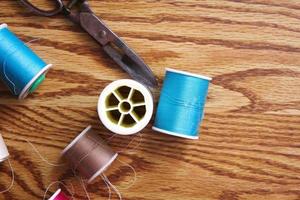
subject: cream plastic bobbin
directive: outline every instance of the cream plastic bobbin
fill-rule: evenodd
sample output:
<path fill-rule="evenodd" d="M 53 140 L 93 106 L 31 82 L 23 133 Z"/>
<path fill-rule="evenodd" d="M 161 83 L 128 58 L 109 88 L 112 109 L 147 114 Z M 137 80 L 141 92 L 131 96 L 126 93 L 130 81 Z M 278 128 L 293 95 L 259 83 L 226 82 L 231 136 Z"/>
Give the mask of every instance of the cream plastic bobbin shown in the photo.
<path fill-rule="evenodd" d="M 153 98 L 151 92 L 143 85 L 133 80 L 127 79 L 121 79 L 113 82 L 106 87 L 101 94 L 99 98 L 98 105 L 98 114 L 100 119 L 106 128 L 113 132 L 117 134 L 124 135 L 131 135 L 137 133 L 147 126 L 152 116 L 153 112 Z"/>

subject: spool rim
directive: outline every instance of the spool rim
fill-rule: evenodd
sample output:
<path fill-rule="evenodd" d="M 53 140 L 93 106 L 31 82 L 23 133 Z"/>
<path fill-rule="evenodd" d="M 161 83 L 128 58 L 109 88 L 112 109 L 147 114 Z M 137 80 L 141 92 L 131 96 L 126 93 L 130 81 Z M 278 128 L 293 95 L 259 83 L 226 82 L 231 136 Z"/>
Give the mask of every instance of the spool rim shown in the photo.
<path fill-rule="evenodd" d="M 199 138 L 198 134 L 197 136 L 188 136 L 181 133 L 177 133 L 175 132 L 169 131 L 155 127 L 154 125 L 152 128 L 154 131 L 159 131 L 157 132 L 163 133 L 165 134 L 174 136 L 182 138 L 195 140 L 199 139 Z"/>
<path fill-rule="evenodd" d="M 4 162 L 4 161 L 8 160 L 9 156 L 10 155 L 7 156 L 2 159 L 0 159 L 0 163 Z"/>
<path fill-rule="evenodd" d="M 207 76 L 197 74 L 184 71 L 180 70 L 178 70 L 170 68 L 166 68 L 166 71 L 171 72 L 178 73 L 176 74 L 181 74 L 194 77 L 207 80 L 210 81 L 212 80 L 212 78 Z"/>
<path fill-rule="evenodd" d="M 0 163 L 4 162 L 5 161 L 9 158 L 10 155 L 7 148 L 7 145 L 6 145 L 2 134 L 0 132 L 0 141 L 1 139 L 4 145 L 4 150 L 5 154 L 4 155 L 6 156 L 0 159 Z"/>
<path fill-rule="evenodd" d="M 31 87 L 38 78 L 44 74 L 46 74 L 48 70 L 52 67 L 52 64 L 49 64 L 47 65 L 37 74 L 32 78 L 22 90 L 18 98 L 21 99 L 25 99 L 29 93 L 29 91 Z"/>
<path fill-rule="evenodd" d="M 88 127 L 83 130 L 80 134 L 73 139 L 71 143 L 67 145 L 63 151 L 62 150 L 61 156 L 65 156 L 63 155 L 76 144 L 81 138 L 91 130 L 92 126 L 90 124 Z"/>
<path fill-rule="evenodd" d="M 121 135 L 132 135 L 137 133 L 147 126 L 152 117 L 153 112 L 154 108 L 153 97 L 151 93 L 145 86 L 138 82 L 130 79 L 122 79 L 113 82 L 106 86 L 99 96 L 98 105 L 97 109 L 99 117 L 104 126 L 112 132 Z M 143 95 L 144 101 L 143 101 L 145 108 L 145 113 L 141 120 L 135 121 L 135 125 L 131 127 L 122 126 L 118 124 L 113 123 L 111 119 L 107 115 L 109 107 L 106 106 L 106 101 L 109 95 L 111 95 L 119 88 L 124 86 L 130 88 L 131 90 L 135 90 L 139 92 Z M 120 111 L 118 105 L 118 111 L 124 116 L 124 112 Z M 125 100 L 129 98 L 128 96 Z"/>
<path fill-rule="evenodd" d="M 29 90 L 29 92 L 30 94 L 34 92 L 43 82 L 45 79 L 45 74 L 42 74 L 31 86 Z"/>
<path fill-rule="evenodd" d="M 56 197 L 61 193 L 61 189 L 59 189 L 47 200 L 55 200 Z"/>
<path fill-rule="evenodd" d="M 0 30 L 8 27 L 8 25 L 4 23 L 0 25 Z"/>
<path fill-rule="evenodd" d="M 109 167 L 118 156 L 118 153 L 116 153 L 107 164 L 97 171 L 87 182 L 88 184 L 92 182 L 104 171 Z"/>

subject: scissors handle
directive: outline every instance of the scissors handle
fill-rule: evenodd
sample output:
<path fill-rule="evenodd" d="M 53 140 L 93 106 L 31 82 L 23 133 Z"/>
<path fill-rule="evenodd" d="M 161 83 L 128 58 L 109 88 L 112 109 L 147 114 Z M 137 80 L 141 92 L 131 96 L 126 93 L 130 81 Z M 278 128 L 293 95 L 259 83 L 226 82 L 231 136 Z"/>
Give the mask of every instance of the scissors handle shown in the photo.
<path fill-rule="evenodd" d="M 63 0 L 55 0 L 56 8 L 50 11 L 44 10 L 38 8 L 32 4 L 27 0 L 19 0 L 22 4 L 35 14 L 48 17 L 61 13 L 65 14 L 67 17 L 75 23 L 78 24 L 98 42 L 103 48 L 106 53 L 124 70 L 133 78 L 151 88 L 155 88 L 158 84 L 155 76 L 149 67 L 145 63 L 126 43 L 107 27 L 105 23 L 96 16 L 90 8 L 88 4 L 87 0 L 70 0 L 66 7 L 62 1 Z M 72 8 L 77 6 L 77 10 L 73 11 Z"/>
<path fill-rule="evenodd" d="M 44 10 L 39 8 L 35 6 L 27 0 L 18 0 L 33 13 L 37 15 L 48 17 L 50 17 L 58 14 L 62 12 L 64 8 L 64 4 L 63 4 L 62 0 L 54 0 L 55 6 L 56 7 L 52 10 Z"/>

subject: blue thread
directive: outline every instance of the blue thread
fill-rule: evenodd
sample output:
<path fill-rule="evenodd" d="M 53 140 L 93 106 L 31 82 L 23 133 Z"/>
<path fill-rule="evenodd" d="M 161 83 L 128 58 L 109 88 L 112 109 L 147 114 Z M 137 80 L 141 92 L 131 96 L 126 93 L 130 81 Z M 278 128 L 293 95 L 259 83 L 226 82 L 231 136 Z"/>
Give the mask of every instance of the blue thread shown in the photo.
<path fill-rule="evenodd" d="M 27 95 L 32 84 L 42 75 L 43 75 L 50 66 L 48 65 L 39 57 L 25 44 L 15 35 L 4 24 L 0 26 L 0 77 L 14 95 L 19 96 L 19 98 L 23 98 Z"/>
<path fill-rule="evenodd" d="M 198 139 L 199 125 L 203 121 L 204 112 L 204 108 L 207 96 L 209 85 L 211 79 L 207 77 L 201 76 L 196 75 L 185 72 L 169 69 L 167 70 L 160 98 L 153 129 L 157 131 L 176 136 L 192 139 Z"/>

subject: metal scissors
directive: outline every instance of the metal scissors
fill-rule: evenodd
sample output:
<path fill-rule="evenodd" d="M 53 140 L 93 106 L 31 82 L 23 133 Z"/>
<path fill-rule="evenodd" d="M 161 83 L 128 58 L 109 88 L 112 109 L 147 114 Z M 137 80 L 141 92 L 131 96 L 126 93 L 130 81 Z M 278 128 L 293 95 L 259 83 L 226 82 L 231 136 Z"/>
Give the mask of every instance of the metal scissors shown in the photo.
<path fill-rule="evenodd" d="M 43 10 L 35 6 L 27 0 L 20 0 L 20 2 L 32 12 L 36 14 L 41 16 L 50 17 L 61 13 L 63 14 L 76 24 L 80 25 L 83 29 L 99 43 L 107 54 L 124 70 L 134 79 L 138 81 L 151 88 L 155 88 L 158 84 L 155 76 L 151 70 L 139 56 L 119 37 L 112 31 L 109 28 L 102 20 L 97 17 L 91 9 L 87 1 L 88 0 L 70 0 L 68 4 L 64 4 L 62 0 L 54 0 L 56 7 L 52 10 Z"/>

